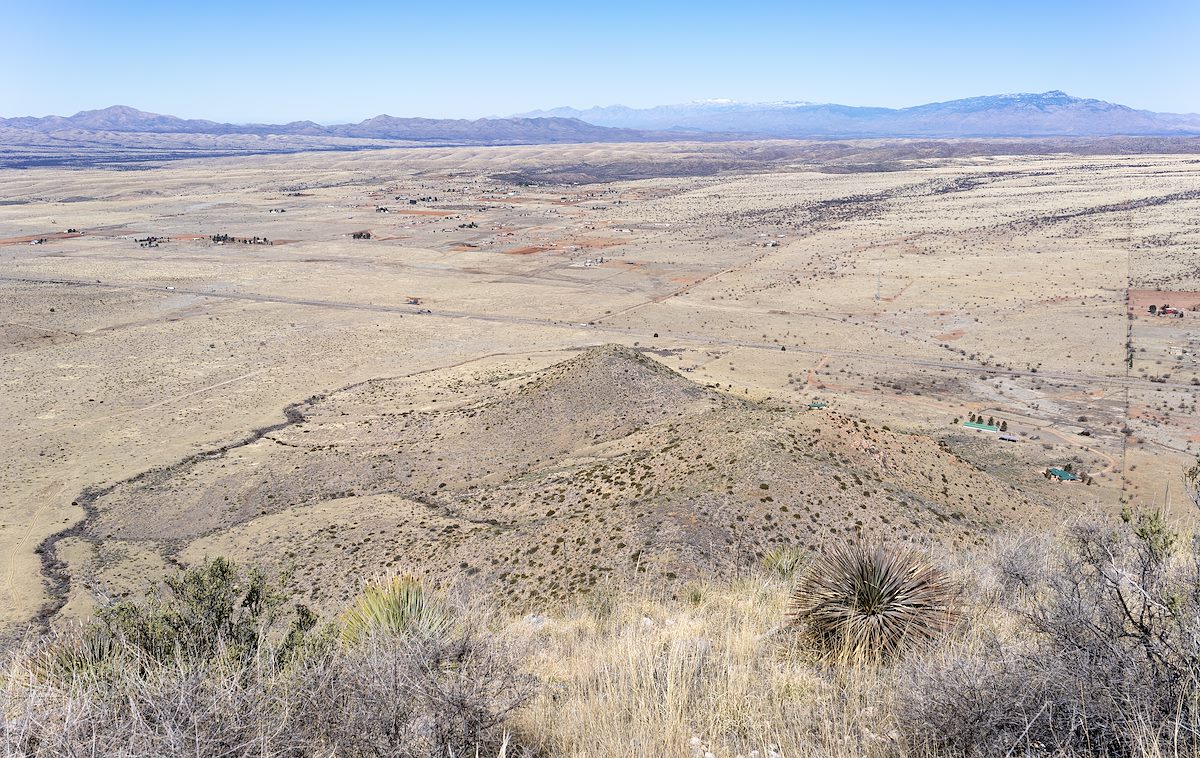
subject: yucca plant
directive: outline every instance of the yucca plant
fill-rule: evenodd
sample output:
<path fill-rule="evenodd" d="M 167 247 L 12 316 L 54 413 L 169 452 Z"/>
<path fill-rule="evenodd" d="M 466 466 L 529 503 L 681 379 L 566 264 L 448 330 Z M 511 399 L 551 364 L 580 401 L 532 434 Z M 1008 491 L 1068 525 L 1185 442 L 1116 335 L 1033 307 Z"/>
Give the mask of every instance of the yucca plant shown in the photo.
<path fill-rule="evenodd" d="M 418 579 L 411 576 L 395 576 L 367 584 L 341 616 L 341 636 L 344 642 L 357 642 L 375 635 L 435 637 L 447 631 L 451 625 L 451 618 L 444 606 L 433 597 Z"/>
<path fill-rule="evenodd" d="M 893 657 L 912 647 L 927 643 L 945 631 L 955 617 L 952 607 L 954 589 L 946 574 L 906 549 L 894 550 L 858 545 L 844 545 L 826 552 L 812 562 L 795 589 L 790 604 L 790 623 L 805 629 L 825 655 L 882 659 Z"/>
<path fill-rule="evenodd" d="M 795 546 L 783 546 L 769 551 L 763 556 L 762 561 L 764 568 L 770 572 L 784 578 L 791 578 L 804 565 L 807 553 L 805 549 Z"/>
<path fill-rule="evenodd" d="M 93 626 L 84 628 L 62 630 L 31 657 L 31 669 L 41 680 L 75 681 L 100 679 L 121 665 L 122 650 L 116 640 L 103 627 Z"/>

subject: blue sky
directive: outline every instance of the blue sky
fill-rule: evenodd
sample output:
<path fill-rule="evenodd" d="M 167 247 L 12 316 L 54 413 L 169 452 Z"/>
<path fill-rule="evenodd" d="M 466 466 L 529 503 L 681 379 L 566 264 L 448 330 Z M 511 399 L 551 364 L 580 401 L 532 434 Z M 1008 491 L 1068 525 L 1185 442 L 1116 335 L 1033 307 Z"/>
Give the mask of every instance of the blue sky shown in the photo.
<path fill-rule="evenodd" d="M 796 100 L 899 107 L 975 95 L 1057 89 L 1153 110 L 1200 113 L 1200 0 L 988 2 L 766 2 L 706 3 L 600 2 L 377 3 L 241 2 L 75 2 L 0 0 L 7 40 L 0 51 L 0 116 L 63 114 L 120 103 L 172 115 L 232 121 L 355 121 L 385 112 L 396 116 L 477 117 L 565 105 L 653 105 L 701 99 Z"/>

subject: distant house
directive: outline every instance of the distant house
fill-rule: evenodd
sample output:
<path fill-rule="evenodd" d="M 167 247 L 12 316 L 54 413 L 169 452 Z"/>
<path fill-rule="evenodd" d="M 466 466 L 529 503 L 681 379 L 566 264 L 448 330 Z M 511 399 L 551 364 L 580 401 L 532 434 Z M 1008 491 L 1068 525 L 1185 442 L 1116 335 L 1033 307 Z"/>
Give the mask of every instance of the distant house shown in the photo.
<path fill-rule="evenodd" d="M 810 402 L 808 406 L 808 410 L 820 410 L 828 408 L 828 402 L 821 400 L 815 400 Z"/>
<path fill-rule="evenodd" d="M 1015 435 L 1005 433 L 999 435 L 999 439 L 1003 441 L 1014 442 L 1018 442 L 1019 438 Z"/>
<path fill-rule="evenodd" d="M 1073 473 L 1064 469 L 1055 467 L 1051 467 L 1047 471 L 1048 478 L 1061 482 L 1071 482 L 1078 481 L 1080 477 Z"/>
<path fill-rule="evenodd" d="M 963 427 L 985 432 L 996 433 L 1000 431 L 1000 427 L 995 425 L 983 424 L 985 423 L 967 421 L 962 424 Z"/>

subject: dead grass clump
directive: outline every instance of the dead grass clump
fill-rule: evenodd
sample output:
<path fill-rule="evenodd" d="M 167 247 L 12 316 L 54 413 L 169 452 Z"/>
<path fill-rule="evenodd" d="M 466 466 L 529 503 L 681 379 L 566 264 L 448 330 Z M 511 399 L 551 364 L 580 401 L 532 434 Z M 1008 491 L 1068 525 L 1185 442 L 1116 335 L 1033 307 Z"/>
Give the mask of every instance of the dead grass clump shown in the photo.
<path fill-rule="evenodd" d="M 789 584 L 774 577 L 747 577 L 736 581 L 706 584 L 702 603 L 656 595 L 652 588 L 628 588 L 601 618 L 584 600 L 542 624 L 514 623 L 505 633 L 530 648 L 529 669 L 545 682 L 542 695 L 516 717 L 515 725 L 526 744 L 541 754 L 558 756 L 663 755 L 769 756 L 816 755 L 844 756 L 885 755 L 890 744 L 887 703 L 891 695 L 886 668 L 858 666 L 837 670 L 811 665 L 804 646 L 778 626 L 786 613 Z"/>
<path fill-rule="evenodd" d="M 527 705 L 535 694 L 536 680 L 522 670 L 521 661 L 511 648 L 489 634 L 471 631 L 447 637 L 376 635 L 351 647 L 340 647 L 329 657 L 296 673 L 291 681 L 292 706 L 298 715 L 293 726 L 303 744 L 320 747 L 334 755 L 464 756 L 497 755 L 510 738 L 506 727 L 512 715 Z"/>

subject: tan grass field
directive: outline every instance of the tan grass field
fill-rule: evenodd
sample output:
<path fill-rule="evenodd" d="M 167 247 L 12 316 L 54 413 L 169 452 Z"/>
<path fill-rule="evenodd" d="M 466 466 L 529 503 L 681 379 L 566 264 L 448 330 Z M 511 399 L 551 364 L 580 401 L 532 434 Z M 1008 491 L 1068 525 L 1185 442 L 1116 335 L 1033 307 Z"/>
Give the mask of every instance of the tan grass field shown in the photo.
<path fill-rule="evenodd" d="M 540 546 L 553 532 L 532 519 L 556 519 L 571 541 L 607 538 L 596 524 L 613 502 L 612 521 L 647 544 L 650 573 L 678 590 L 713 573 L 731 577 L 757 553 L 800 535 L 759 522 L 752 539 L 737 517 L 760 518 L 784 505 L 815 509 L 814 524 L 851 531 L 804 540 L 805 545 L 889 533 L 868 518 L 860 535 L 842 505 L 860 497 L 831 478 L 839 471 L 879 475 L 871 517 L 919 501 L 900 538 L 930 547 L 984 542 L 1012 527 L 1053 528 L 1079 507 L 1166 506 L 1177 520 L 1191 519 L 1180 476 L 1198 451 L 1196 313 L 1166 320 L 1145 313 L 1144 290 L 1169 290 L 1182 305 L 1200 292 L 1200 170 L 1189 156 L 1002 156 L 924 161 L 881 173 L 825 173 L 818 166 L 577 184 L 513 184 L 511 176 L 563 167 L 680 160 L 705 146 L 606 145 L 398 150 L 184 161 L 138 171 L 28 169 L 1 173 L 0 240 L 0 315 L 0 590 L 6 631 L 19 635 L 32 618 L 82 615 L 98 601 L 138 591 L 167 568 L 218 551 L 278 562 L 304 557 L 314 593 L 328 576 L 342 581 L 329 603 L 353 590 L 359 574 L 427 566 L 437 581 L 541 589 L 566 569 L 537 557 L 519 569 L 474 571 L 468 552 L 499 561 Z M 765 504 L 752 463 L 730 483 L 703 481 L 695 455 L 764 446 L 791 433 L 809 440 L 822 457 L 776 460 L 779 497 Z M 622 389 L 623 358 L 594 375 L 569 369 L 586 348 L 620 344 L 671 369 L 640 389 L 673 393 L 669 403 Z M 568 518 L 544 502 L 588 467 L 598 472 Z M 954 425 L 972 413 L 1005 421 L 1016 443 Z M 638 494 L 611 481 L 643 459 L 654 487 Z M 1093 484 L 1051 484 L 1042 471 L 1069 462 Z M 991 509 L 963 526 L 950 516 L 962 499 Z M 566 599 L 522 593 L 518 604 L 533 612 Z M 642 565 L 614 548 L 618 538 L 595 554 L 623 567 Z M 762 631 L 730 622 L 730 651 Z M 218 234 L 273 239 L 277 244 L 213 243 Z M 754 698 L 751 681 L 733 681 L 730 698 Z M 527 393 L 562 374 L 538 405 Z M 687 729 L 662 727 L 673 751 Z M 771 700 L 749 720 L 781 715 Z M 322 461 L 306 484 L 302 459 Z M 508 542 L 483 542 L 492 527 Z M 763 670 L 763 687 L 784 686 Z"/>

